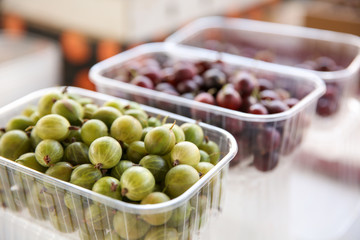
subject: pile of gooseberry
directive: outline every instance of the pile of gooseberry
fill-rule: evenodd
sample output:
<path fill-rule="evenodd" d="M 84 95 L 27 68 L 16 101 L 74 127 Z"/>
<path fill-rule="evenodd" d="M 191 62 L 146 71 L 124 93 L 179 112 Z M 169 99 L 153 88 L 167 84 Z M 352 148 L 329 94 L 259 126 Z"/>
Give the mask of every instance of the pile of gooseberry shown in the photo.
<path fill-rule="evenodd" d="M 32 105 L 23 110 L 22 114 L 11 118 L 1 131 L 0 144 L 0 155 L 22 165 L 56 178 L 93 191 L 111 198 L 135 204 L 155 204 L 165 202 L 180 196 L 216 165 L 220 158 L 220 147 L 204 135 L 203 129 L 196 123 L 184 123 L 178 126 L 176 122 L 166 123 L 167 119 L 149 115 L 135 102 L 124 103 L 116 98 L 99 105 L 89 99 L 65 91 L 50 92 L 42 96 L 36 107 Z M 137 239 L 146 235 L 145 239 L 158 239 L 150 237 L 164 234 L 177 235 L 176 229 L 178 222 L 188 219 L 189 215 L 183 216 L 184 212 L 190 214 L 192 208 L 189 204 L 186 208 L 173 213 L 169 211 L 165 214 L 150 214 L 138 217 L 129 214 L 125 222 L 123 212 L 112 213 L 114 230 L 111 237 Z M 60 209 L 52 198 L 55 191 L 51 184 L 34 184 L 30 191 L 37 201 L 29 201 L 29 212 L 34 211 L 34 204 L 41 208 L 47 208 L 51 212 L 49 218 L 54 227 L 63 232 L 74 231 L 76 225 L 67 212 Z M 90 239 L 92 234 L 103 234 L 95 231 L 108 229 L 108 222 L 104 223 L 104 206 L 96 203 L 88 205 L 83 213 L 85 227 L 80 226 L 82 239 Z M 71 197 L 71 193 L 66 193 L 60 199 L 70 211 L 82 210 L 84 203 Z M 165 232 L 159 227 L 165 224 L 169 229 Z M 56 198 L 59 198 L 59 193 L 55 193 Z M 139 229 L 131 227 L 140 225 Z"/>

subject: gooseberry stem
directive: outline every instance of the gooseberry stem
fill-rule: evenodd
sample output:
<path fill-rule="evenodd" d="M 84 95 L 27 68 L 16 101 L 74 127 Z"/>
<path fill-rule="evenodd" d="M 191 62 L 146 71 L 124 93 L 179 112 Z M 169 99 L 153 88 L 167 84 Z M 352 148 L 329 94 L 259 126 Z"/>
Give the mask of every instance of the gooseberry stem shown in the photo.
<path fill-rule="evenodd" d="M 101 163 L 97 163 L 95 166 L 95 168 L 100 169 L 101 169 L 101 168 L 103 164 Z"/>
<path fill-rule="evenodd" d="M 176 120 L 174 120 L 174 122 L 170 128 L 171 131 L 172 129 L 175 125 L 176 124 Z"/>
<path fill-rule="evenodd" d="M 128 189 L 127 188 L 123 188 L 121 191 L 121 195 L 124 196 L 128 193 Z"/>
<path fill-rule="evenodd" d="M 5 133 L 6 132 L 5 128 L 0 128 L 0 131 Z"/>
<path fill-rule="evenodd" d="M 177 159 L 176 159 L 173 164 L 175 166 L 179 165 L 180 161 Z"/>
<path fill-rule="evenodd" d="M 34 127 L 35 126 L 30 126 L 26 128 L 25 131 L 26 132 L 31 132 Z"/>
<path fill-rule="evenodd" d="M 168 116 L 165 116 L 162 121 L 162 125 L 166 124 L 166 122 L 168 118 Z"/>
<path fill-rule="evenodd" d="M 113 181 L 111 184 L 111 191 L 114 192 L 115 192 L 118 186 L 118 184 L 115 184 Z"/>
<path fill-rule="evenodd" d="M 209 137 L 207 136 L 204 137 L 206 143 L 210 142 L 209 141 Z"/>
<path fill-rule="evenodd" d="M 62 94 L 63 94 L 67 93 L 68 87 L 69 86 L 65 86 L 62 92 Z"/>
<path fill-rule="evenodd" d="M 71 126 L 67 129 L 72 130 L 79 130 L 80 128 L 76 126 Z"/>
<path fill-rule="evenodd" d="M 44 160 L 46 164 L 49 164 L 51 160 L 50 156 L 49 155 L 45 155 L 47 156 L 44 156 Z"/>

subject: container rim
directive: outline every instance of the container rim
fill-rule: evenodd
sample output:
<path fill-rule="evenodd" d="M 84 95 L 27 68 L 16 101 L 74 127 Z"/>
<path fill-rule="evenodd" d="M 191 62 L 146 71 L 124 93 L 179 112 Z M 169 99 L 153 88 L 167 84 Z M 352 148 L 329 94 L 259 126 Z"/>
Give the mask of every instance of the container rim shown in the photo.
<path fill-rule="evenodd" d="M 128 203 L 105 196 L 67 182 L 65 182 L 19 164 L 13 161 L 0 156 L 0 163 L 1 165 L 23 173 L 42 181 L 45 181 L 65 190 L 70 188 L 72 193 L 75 193 L 87 198 L 95 200 L 107 205 L 107 206 L 121 210 L 125 212 L 133 212 L 135 213 L 145 211 L 149 214 L 168 211 L 176 208 L 180 206 L 194 195 L 217 174 L 235 157 L 238 149 L 235 138 L 228 132 L 220 128 L 203 123 L 199 123 L 202 128 L 223 136 L 228 142 L 229 151 L 214 167 L 183 194 L 178 197 L 166 202 L 152 205 L 139 205 Z M 44 94 L 50 91 L 57 91 L 62 89 L 65 87 L 53 87 L 39 90 L 31 93 L 5 106 L 0 108 L 1 113 L 11 111 L 39 98 Z M 82 96 L 91 98 L 95 100 L 99 100 L 106 101 L 115 99 L 119 99 L 128 102 L 130 101 L 91 91 L 74 87 L 68 87 L 68 91 Z M 175 114 L 144 105 L 140 105 L 146 112 L 157 115 L 167 116 L 180 121 L 189 122 L 196 122 L 194 120 Z"/>
<path fill-rule="evenodd" d="M 308 70 L 307 71 L 313 72 L 318 75 L 325 81 L 332 81 L 337 78 L 347 78 L 355 73 L 360 67 L 360 37 L 352 34 L 338 32 L 293 25 L 260 21 L 240 18 L 231 18 L 219 16 L 209 16 L 200 18 L 186 25 L 185 27 L 181 28 L 164 40 L 167 42 L 175 44 L 187 45 L 182 43 L 184 41 L 188 38 L 200 32 L 210 28 L 221 28 L 231 30 L 240 30 L 268 34 L 276 34 L 280 36 L 294 37 L 304 39 L 308 39 L 352 45 L 358 48 L 357 54 L 349 65 L 345 68 L 341 70 L 325 72 L 322 71 Z M 271 64 L 282 65 L 278 63 L 273 63 Z"/>
<path fill-rule="evenodd" d="M 102 76 L 103 72 L 112 67 L 120 65 L 134 58 L 144 55 L 159 52 L 164 52 L 169 54 L 186 58 L 201 59 L 215 62 L 218 58 L 218 52 L 184 46 L 180 46 L 169 43 L 147 43 L 121 53 L 95 64 L 89 71 L 90 80 L 97 86 L 105 85 L 114 89 L 118 88 L 129 93 L 145 95 L 151 97 L 155 96 L 160 100 L 177 104 L 191 108 L 196 108 L 200 110 L 205 110 L 211 112 L 218 112 L 225 116 L 235 117 L 244 121 L 267 122 L 279 121 L 287 119 L 293 116 L 304 109 L 304 108 L 324 94 L 326 88 L 324 82 L 316 75 L 308 71 L 297 68 L 281 65 L 276 65 L 276 69 L 273 64 L 224 53 L 222 55 L 222 61 L 233 66 L 244 67 L 252 70 L 263 71 L 288 76 L 290 80 L 301 77 L 305 81 L 310 82 L 314 85 L 314 89 L 297 103 L 294 107 L 284 112 L 280 113 L 264 115 L 258 115 L 246 113 L 200 102 L 169 94 L 150 89 L 148 89 Z"/>

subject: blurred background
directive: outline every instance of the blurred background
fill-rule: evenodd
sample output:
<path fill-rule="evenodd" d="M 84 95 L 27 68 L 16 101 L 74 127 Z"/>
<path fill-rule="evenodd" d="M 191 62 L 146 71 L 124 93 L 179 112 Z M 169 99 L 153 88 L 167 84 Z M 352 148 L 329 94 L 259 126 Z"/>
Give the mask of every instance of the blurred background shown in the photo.
<path fill-rule="evenodd" d="M 22 69 L 23 75 L 16 81 L 6 81 L 14 84 L 14 88 L 24 86 L 17 83 L 33 85 L 28 88 L 28 93 L 36 88 L 54 85 L 72 85 L 94 90 L 93 84 L 88 80 L 88 70 L 93 64 L 139 44 L 146 42 L 162 41 L 170 34 L 186 24 L 199 17 L 211 15 L 221 15 L 231 17 L 237 17 L 284 23 L 344 32 L 360 35 L 360 0 L 320 0 L 316 1 L 256 0 L 156 0 L 149 2 L 142 1 L 86 0 L 34 0 L 30 1 L 16 0 L 0 0 L 0 27 L 3 31 L 0 40 L 0 74 L 10 74 L 5 76 L 11 78 L 10 70 L 3 69 L 11 59 L 13 66 L 13 75 L 19 74 L 16 65 Z M 28 67 L 34 71 L 38 66 L 43 75 L 34 76 L 37 80 L 31 81 L 32 74 L 24 72 L 23 56 L 34 56 L 38 54 L 44 54 L 43 63 L 48 65 L 35 64 L 42 59 L 29 59 Z M 9 30 L 16 31 L 17 39 L 16 43 L 8 41 L 5 32 Z M 0 105 L 10 101 L 11 96 L 1 98 Z"/>
<path fill-rule="evenodd" d="M 0 0 L 0 107 L 34 90 L 57 85 L 70 85 L 95 90 L 95 86 L 89 81 L 88 70 L 96 63 L 142 43 L 162 41 L 176 30 L 199 17 L 214 15 L 258 20 L 310 27 L 360 35 L 360 0 L 189 0 L 156 0 L 148 1 L 134 0 L 130 1 L 120 0 L 39 0 L 26 1 L 22 0 Z M 343 240 L 360 239 L 360 195 L 358 187 L 360 183 L 360 167 L 351 173 L 357 177 L 357 184 L 345 186 L 335 179 L 328 176 L 333 166 L 329 166 L 330 170 L 323 175 L 315 175 L 307 171 L 295 171 L 291 180 L 291 196 L 296 219 L 293 223 L 295 239 L 339 239 Z M 236 239 L 231 233 L 231 228 L 236 227 L 229 209 L 218 226 L 213 226 L 212 239 Z M 228 199 L 234 198 L 230 189 Z M 353 110 L 359 115 L 359 109 Z M 309 221 L 309 213 L 313 214 Z M 350 122 L 357 121 L 353 118 Z"/>

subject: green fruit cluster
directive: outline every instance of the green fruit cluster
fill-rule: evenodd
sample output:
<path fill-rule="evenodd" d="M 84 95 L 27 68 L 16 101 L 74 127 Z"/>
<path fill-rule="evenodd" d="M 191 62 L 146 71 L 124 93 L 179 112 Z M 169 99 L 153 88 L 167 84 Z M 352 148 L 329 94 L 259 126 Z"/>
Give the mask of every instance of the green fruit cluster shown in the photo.
<path fill-rule="evenodd" d="M 0 155 L 32 169 L 56 178 L 93 191 L 111 198 L 137 204 L 155 204 L 168 201 L 181 195 L 193 185 L 217 163 L 220 157 L 219 146 L 205 137 L 202 129 L 197 123 L 185 123 L 179 126 L 175 123 L 166 123 L 166 119 L 161 122 L 159 118 L 148 115 L 137 103 L 124 104 L 115 99 L 99 105 L 89 99 L 64 92 L 49 92 L 40 99 L 37 106 L 29 106 L 20 115 L 10 119 L 0 137 Z M 85 227 L 80 224 L 81 239 L 101 233 L 96 232 L 113 227 L 112 235 L 123 238 L 136 239 L 155 239 L 162 238 L 177 239 L 176 226 L 180 215 L 192 211 L 190 206 L 180 213 L 170 211 L 156 214 L 145 214 L 139 217 L 120 212 L 113 213 L 110 221 L 102 211 L 102 206 L 94 203 L 86 204 L 72 197 L 71 193 L 63 193 L 62 200 L 68 211 L 83 215 Z M 67 226 L 58 219 L 60 209 L 53 209 L 57 205 L 51 197 L 51 183 L 39 187 L 33 187 L 30 191 L 36 195 L 36 200 L 28 201 L 43 212 L 42 208 L 51 208 L 52 212 L 49 217 L 54 226 L 64 232 L 75 230 L 78 226 Z M 160 226 L 171 222 L 173 228 L 167 233 L 161 231 Z M 129 231 L 128 224 L 141 227 L 141 231 Z M 105 226 L 94 230 L 89 226 Z M 82 214 L 77 210 L 85 208 Z"/>

